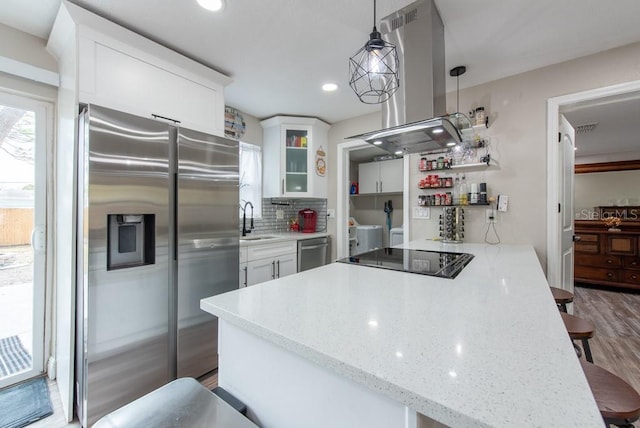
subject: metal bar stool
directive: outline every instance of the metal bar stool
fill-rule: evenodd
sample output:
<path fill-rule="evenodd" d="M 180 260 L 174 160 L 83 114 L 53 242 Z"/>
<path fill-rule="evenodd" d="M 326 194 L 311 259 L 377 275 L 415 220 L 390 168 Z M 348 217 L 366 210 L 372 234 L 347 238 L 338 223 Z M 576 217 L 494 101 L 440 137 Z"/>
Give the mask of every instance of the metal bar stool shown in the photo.
<path fill-rule="evenodd" d="M 593 360 L 588 340 L 593 337 L 595 331 L 595 327 L 591 322 L 575 316 L 562 312 L 560 312 L 563 322 L 571 340 L 581 340 L 585 356 L 587 361 L 593 363 Z"/>
<path fill-rule="evenodd" d="M 633 428 L 633 423 L 640 418 L 640 395 L 629 384 L 612 373 L 602 368 L 587 362 L 581 361 L 582 366 L 587 380 L 604 421 L 607 426 L 613 425 L 625 428 Z"/>
<path fill-rule="evenodd" d="M 574 299 L 574 295 L 566 290 L 554 287 L 550 287 L 550 289 L 556 304 L 561 311 L 567 313 L 567 304 L 572 303 Z"/>

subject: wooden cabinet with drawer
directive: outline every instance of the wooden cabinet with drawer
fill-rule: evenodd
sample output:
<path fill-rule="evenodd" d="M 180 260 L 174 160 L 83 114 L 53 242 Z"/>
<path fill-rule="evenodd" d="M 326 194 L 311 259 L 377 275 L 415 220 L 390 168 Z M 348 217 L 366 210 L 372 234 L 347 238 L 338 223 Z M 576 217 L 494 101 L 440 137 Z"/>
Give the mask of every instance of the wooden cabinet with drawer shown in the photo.
<path fill-rule="evenodd" d="M 610 232 L 606 226 L 600 221 L 575 221 L 575 232 L 577 239 L 574 246 L 575 253 L 574 262 L 574 278 L 576 282 L 607 286 L 640 289 L 640 222 L 624 222 L 621 226 L 622 232 Z"/>

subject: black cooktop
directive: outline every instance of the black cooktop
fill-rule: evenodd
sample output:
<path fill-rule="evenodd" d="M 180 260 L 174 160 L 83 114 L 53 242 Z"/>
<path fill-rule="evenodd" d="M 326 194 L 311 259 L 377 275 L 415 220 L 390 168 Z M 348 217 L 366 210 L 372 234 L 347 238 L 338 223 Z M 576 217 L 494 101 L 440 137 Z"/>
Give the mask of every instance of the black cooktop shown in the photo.
<path fill-rule="evenodd" d="M 386 248 L 378 249 L 337 260 L 340 262 L 378 268 L 414 273 L 452 279 L 456 277 L 462 270 L 474 257 L 472 254 L 394 248 Z"/>

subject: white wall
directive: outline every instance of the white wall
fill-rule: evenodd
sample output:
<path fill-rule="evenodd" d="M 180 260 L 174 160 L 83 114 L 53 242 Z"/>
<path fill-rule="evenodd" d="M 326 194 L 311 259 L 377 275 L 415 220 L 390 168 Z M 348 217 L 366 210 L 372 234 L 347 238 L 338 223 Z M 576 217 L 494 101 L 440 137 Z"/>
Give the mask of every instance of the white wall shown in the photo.
<path fill-rule="evenodd" d="M 590 219 L 587 214 L 594 211 L 594 207 L 601 206 L 634 205 L 640 205 L 640 188 L 637 183 L 640 183 L 640 170 L 633 170 L 629 171 L 617 171 L 593 173 L 575 174 L 575 203 L 576 219 L 582 219 L 586 220 Z"/>
<path fill-rule="evenodd" d="M 497 229 L 503 243 L 529 243 L 534 246 L 542 265 L 546 267 L 546 103 L 549 98 L 624 82 L 640 80 L 640 42 L 597 54 L 550 66 L 469 88 L 460 92 L 460 110 L 467 111 L 476 106 L 484 106 L 490 117 L 490 128 L 488 132 L 493 142 L 492 154 L 500 163 L 500 167 L 488 170 L 483 173 L 491 194 L 505 194 L 510 196 L 509 212 L 498 215 Z M 334 124 L 329 134 L 332 147 L 330 158 L 335 166 L 335 145 L 348 135 L 380 128 L 379 114 L 372 114 Z M 484 213 L 474 215 L 474 211 L 483 208 L 469 208 L 465 238 L 466 242 L 483 242 L 485 230 Z M 454 111 L 456 92 L 448 92 L 449 111 Z M 415 204 L 418 189 L 412 181 L 410 188 L 410 201 Z M 336 208 L 336 192 L 331 190 L 327 208 Z M 411 232 L 413 239 L 427 235 L 426 231 L 416 230 Z M 330 185 L 330 189 L 335 189 L 335 171 L 331 171 Z M 335 222 L 329 222 L 329 232 L 335 234 Z M 474 73 L 472 67 L 466 72 Z"/>

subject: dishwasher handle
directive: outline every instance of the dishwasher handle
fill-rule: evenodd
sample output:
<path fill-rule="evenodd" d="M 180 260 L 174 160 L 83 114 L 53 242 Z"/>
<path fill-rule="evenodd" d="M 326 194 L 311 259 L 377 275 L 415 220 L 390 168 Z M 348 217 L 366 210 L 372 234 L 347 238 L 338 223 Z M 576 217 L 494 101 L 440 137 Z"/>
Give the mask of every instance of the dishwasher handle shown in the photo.
<path fill-rule="evenodd" d="M 321 248 L 325 248 L 329 245 L 327 243 L 323 243 L 323 244 L 308 246 L 301 245 L 300 248 L 301 251 L 316 249 Z"/>

